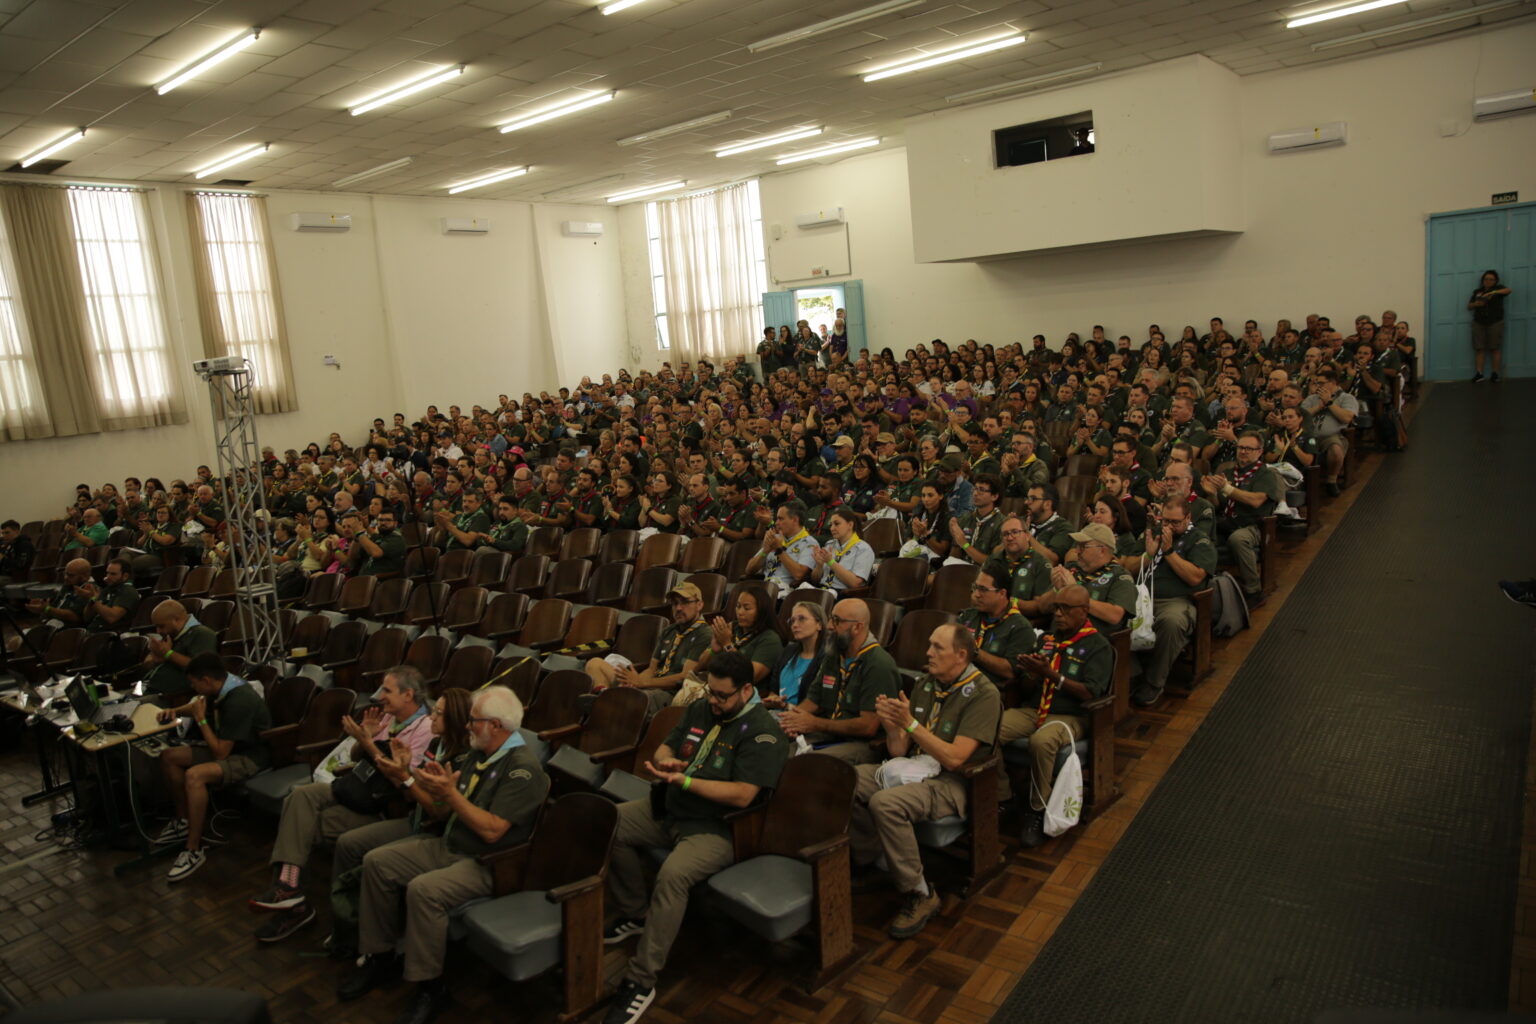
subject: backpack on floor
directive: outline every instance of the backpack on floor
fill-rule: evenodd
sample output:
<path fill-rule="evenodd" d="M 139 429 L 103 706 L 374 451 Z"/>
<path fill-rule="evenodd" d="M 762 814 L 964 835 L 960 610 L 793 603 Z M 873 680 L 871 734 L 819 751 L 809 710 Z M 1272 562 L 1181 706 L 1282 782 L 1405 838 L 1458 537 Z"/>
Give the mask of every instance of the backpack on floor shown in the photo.
<path fill-rule="evenodd" d="M 1212 632 L 1215 637 L 1230 637 L 1247 628 L 1249 624 L 1248 608 L 1241 587 L 1230 573 L 1223 572 L 1212 575 L 1212 584 L 1214 591 Z"/>

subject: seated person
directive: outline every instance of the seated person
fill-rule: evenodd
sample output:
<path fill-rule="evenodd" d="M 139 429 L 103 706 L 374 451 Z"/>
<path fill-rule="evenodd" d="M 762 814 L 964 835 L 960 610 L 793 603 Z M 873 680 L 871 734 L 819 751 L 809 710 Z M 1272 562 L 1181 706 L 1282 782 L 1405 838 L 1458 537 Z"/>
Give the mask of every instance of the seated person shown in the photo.
<path fill-rule="evenodd" d="M 1034 649 L 1036 641 L 1035 630 L 1016 606 L 1009 593 L 1009 569 L 1001 559 L 990 559 L 980 570 L 972 589 L 972 606 L 960 612 L 957 620 L 971 632 L 976 649 L 974 661 L 1001 690 L 1007 688 L 1015 679 L 1015 666 L 1017 657 Z"/>
<path fill-rule="evenodd" d="M 764 537 L 762 548 L 749 562 L 746 568 L 747 575 L 762 573 L 774 592 L 780 595 L 811 579 L 816 565 L 815 552 L 818 548 L 817 542 L 805 527 L 806 509 L 800 501 L 790 501 L 780 506 L 775 515 L 774 526 Z"/>
<path fill-rule="evenodd" d="M 983 475 L 976 478 L 973 487 L 974 507 L 970 513 L 950 519 L 950 531 L 954 542 L 951 548 L 951 558 L 982 565 L 992 557 L 1001 546 L 1001 531 L 1005 516 L 998 504 L 1002 496 L 1002 483 L 996 475 Z"/>
<path fill-rule="evenodd" d="M 1153 559 L 1152 588 L 1156 642 L 1151 652 L 1144 656 L 1144 670 L 1141 681 L 1131 696 L 1137 707 L 1151 707 L 1160 700 L 1174 660 L 1183 650 L 1197 625 L 1197 610 L 1191 595 L 1209 585 L 1209 577 L 1216 570 L 1218 557 L 1213 542 L 1195 527 L 1187 500 L 1179 495 L 1171 495 L 1162 501 L 1161 531 L 1149 530 L 1143 559 Z"/>
<path fill-rule="evenodd" d="M 36 554 L 35 546 L 30 538 L 22 534 L 20 525 L 16 520 L 12 519 L 0 524 L 0 585 L 23 582 L 27 577 Z"/>
<path fill-rule="evenodd" d="M 856 885 L 863 889 L 871 882 L 874 860 L 883 854 L 892 881 L 903 895 L 902 907 L 887 929 L 892 938 L 905 939 L 917 935 L 941 906 L 940 896 L 925 882 L 914 822 L 967 814 L 967 786 L 957 770 L 990 756 L 997 734 L 1002 699 L 996 687 L 974 663 L 974 648 L 969 630 L 959 624 L 944 624 L 934 629 L 928 644 L 927 671 L 908 697 L 902 694 L 877 699 L 877 711 L 890 761 L 859 766 L 850 830 Z"/>
<path fill-rule="evenodd" d="M 1030 487 L 1026 499 L 1029 519 L 1027 525 L 1032 538 L 1031 547 L 1052 566 L 1059 565 L 1072 545 L 1070 537 L 1071 527 L 1057 512 L 1059 497 L 1055 487 L 1047 484 Z"/>
<path fill-rule="evenodd" d="M 436 524 L 448 533 L 447 550 L 474 549 L 487 542 L 492 527 L 488 515 L 481 507 L 482 501 L 480 493 L 475 490 L 463 490 L 461 501 L 461 510 L 456 514 L 446 508 L 438 511 L 435 516 Z"/>
<path fill-rule="evenodd" d="M 650 702 L 652 714 L 669 704 L 684 679 L 690 675 L 709 646 L 712 633 L 702 617 L 703 599 L 697 585 L 681 581 L 669 593 L 673 622 L 660 632 L 652 660 L 644 670 L 638 669 L 624 657 L 615 654 L 588 660 L 584 668 L 593 681 L 593 691 L 600 691 L 612 685 L 631 686 L 644 690 Z"/>
<path fill-rule="evenodd" d="M 762 584 L 745 584 L 737 591 L 731 621 L 719 615 L 710 621 L 711 641 L 709 647 L 699 658 L 696 669 L 701 673 L 706 670 L 711 659 L 726 651 L 739 651 L 752 663 L 754 685 L 759 686 L 779 659 L 783 644 L 775 627 L 771 603 Z"/>
<path fill-rule="evenodd" d="M 845 507 L 840 507 L 830 513 L 828 524 L 831 538 L 824 547 L 814 550 L 815 566 L 807 578 L 836 592 L 857 589 L 866 586 L 874 570 L 875 554 L 871 546 L 860 538 L 856 530 L 856 514 Z"/>
<path fill-rule="evenodd" d="M 1337 371 L 1331 366 L 1322 366 L 1314 373 L 1310 393 L 1302 402 L 1300 408 L 1310 421 L 1308 425 L 1318 445 L 1325 467 L 1325 489 L 1330 496 L 1339 496 L 1338 480 L 1348 449 L 1348 441 L 1344 432 L 1360 412 L 1360 404 L 1355 397 L 1340 387 Z"/>
<path fill-rule="evenodd" d="M 64 565 L 63 580 L 53 597 L 46 599 L 29 599 L 26 606 L 28 611 L 45 621 L 58 620 L 68 627 L 85 626 L 88 620 L 86 610 L 92 600 L 94 588 L 90 563 L 83 558 L 73 558 Z"/>
<path fill-rule="evenodd" d="M 1110 643 L 1089 620 L 1089 596 L 1086 587 L 1074 584 L 1057 593 L 1051 631 L 1041 638 L 1034 654 L 1020 656 L 1016 665 L 1021 673 L 1041 681 L 1037 706 L 1011 709 L 1003 713 L 999 741 L 1004 744 L 1029 736 L 1032 759 L 1030 805 L 1026 810 L 1021 842 L 1029 848 L 1044 843 L 1043 812 L 1051 793 L 1058 750 L 1082 737 L 1089 724 L 1081 706 L 1108 693 L 1113 682 L 1114 654 Z"/>
<path fill-rule="evenodd" d="M 194 695 L 186 704 L 158 712 L 158 721 L 163 724 L 185 715 L 193 721 L 187 737 L 194 742 L 165 749 L 160 756 L 160 766 L 175 807 L 175 815 L 160 833 L 158 843 L 163 846 L 185 841 L 166 877 L 170 882 L 180 882 L 202 866 L 206 858 L 202 838 L 209 801 L 208 788 L 238 785 L 267 767 L 269 753 L 260 734 L 271 726 L 270 712 L 262 695 L 244 680 L 228 672 L 221 657 L 208 650 L 187 660 L 183 674 Z"/>
<path fill-rule="evenodd" d="M 382 810 L 364 811 L 339 800 L 334 790 L 339 778 L 334 781 L 315 781 L 295 787 L 285 799 L 270 862 L 274 868 L 272 886 L 249 902 L 256 909 L 285 911 L 257 931 L 258 941 L 279 941 L 314 919 L 315 914 L 303 891 L 303 872 L 312 849 L 321 842 L 332 841 L 345 832 L 378 821 Z M 343 717 L 340 726 L 353 743 L 346 763 L 321 763 L 329 776 L 338 776 L 366 764 L 372 773 L 379 758 L 390 756 L 397 742 L 408 748 L 407 765 L 412 771 L 419 765 L 432 733 L 432 720 L 424 705 L 431 699 L 419 669 L 401 664 L 388 670 L 360 724 L 350 716 Z"/>
<path fill-rule="evenodd" d="M 816 750 L 856 765 L 878 761 L 878 757 L 869 744 L 880 734 L 875 702 L 882 696 L 893 696 L 900 691 L 900 675 L 893 657 L 869 635 L 870 613 L 865 601 L 845 598 L 832 608 L 829 659 L 821 666 L 821 677 L 801 692 L 801 701 L 784 712 L 779 723 L 790 739 L 803 735 Z"/>
<path fill-rule="evenodd" d="M 1195 490 L 1193 469 L 1188 462 L 1170 461 L 1165 468 L 1162 480 L 1153 484 L 1156 491 L 1153 499 L 1163 501 L 1176 496 L 1183 497 L 1190 519 L 1190 529 L 1214 542 L 1215 534 L 1215 510 L 1213 505 Z"/>
<path fill-rule="evenodd" d="M 395 510 L 386 505 L 379 512 L 379 526 L 371 533 L 360 529 L 353 541 L 354 557 L 361 560 L 356 571 L 358 576 L 376 576 L 388 579 L 398 576 L 405 570 L 405 539 L 397 528 L 399 524 L 395 517 Z"/>
<path fill-rule="evenodd" d="M 1116 559 L 1116 539 L 1109 527 L 1096 523 L 1091 523 L 1082 530 L 1069 535 L 1075 544 L 1076 558 L 1068 565 L 1055 566 L 1051 575 L 1054 592 L 1041 598 L 1040 603 L 1051 610 L 1062 591 L 1074 584 L 1081 584 L 1089 591 L 1089 616 L 1096 628 L 1107 633 L 1129 626 L 1134 617 L 1137 597 L 1136 579 Z"/>
<path fill-rule="evenodd" d="M 107 543 L 109 531 L 98 509 L 93 506 L 84 509 L 79 522 L 65 520 L 63 534 L 67 541 L 62 547 L 62 551 L 82 550 Z"/>
<path fill-rule="evenodd" d="M 819 684 L 821 667 L 832 650 L 826 612 L 818 603 L 803 601 L 794 604 L 788 618 L 790 642 L 783 646 L 778 659 L 758 688 L 765 706 L 780 712 L 800 703 L 802 694 L 806 694 Z"/>
<path fill-rule="evenodd" d="M 1009 575 L 1009 593 L 1025 615 L 1042 614 L 1032 607 L 1039 596 L 1051 589 L 1050 575 L 1052 566 L 1044 557 L 1034 550 L 1025 517 L 1010 516 L 1004 521 L 1001 533 L 1002 547 L 999 558 L 1007 568 Z"/>
<path fill-rule="evenodd" d="M 1202 478 L 1202 488 L 1218 510 L 1216 529 L 1218 538 L 1226 544 L 1238 569 L 1244 595 L 1250 610 L 1262 604 L 1264 599 L 1259 563 L 1263 518 L 1272 514 L 1285 493 L 1285 483 L 1275 470 L 1265 464 L 1261 457 L 1265 442 L 1258 432 L 1244 431 L 1236 443 L 1236 462 L 1222 466 L 1217 473 Z"/>
<path fill-rule="evenodd" d="M 150 638 L 145 664 L 150 669 L 145 678 L 146 692 L 162 697 L 182 695 L 191 689 L 187 673 L 191 660 L 203 654 L 217 654 L 218 636 L 213 630 L 200 624 L 179 601 L 168 599 L 154 607 L 151 617 L 157 635 Z"/>
<path fill-rule="evenodd" d="M 352 1001 L 399 976 L 420 986 L 401 1020 L 421 1024 L 432 1019 L 444 1006 L 448 997 L 441 981 L 450 913 L 464 903 L 493 894 L 493 873 L 479 857 L 527 841 L 549 790 L 549 779 L 518 731 L 523 719 L 523 704 L 509 688 L 491 685 L 476 693 L 469 723 L 471 746 L 480 760 L 467 763 L 462 773 L 435 761 L 425 761 L 412 776 L 412 788 L 420 787 L 446 810 L 442 835 L 417 834 L 371 850 L 363 858 L 359 919 L 359 948 L 364 957 L 338 988 L 338 998 Z M 395 947 L 404 941 L 403 963 L 396 960 Z"/>
<path fill-rule="evenodd" d="M 776 786 L 791 747 L 766 707 L 756 700 L 750 663 L 738 652 L 726 652 L 713 659 L 707 673 L 707 698 L 693 702 L 645 767 L 666 785 L 664 812 L 658 817 L 649 798 L 621 804 L 607 887 L 616 918 L 604 933 L 605 943 L 616 944 L 638 933 L 641 942 L 626 966 L 604 1024 L 628 1024 L 640 1018 L 654 999 L 657 979 L 683 921 L 692 887 L 734 863 L 734 849 L 726 814 L 752 805 L 762 791 Z M 670 850 L 655 877 L 654 889 L 647 891 L 644 861 L 655 846 Z"/>
<path fill-rule="evenodd" d="M 520 512 L 517 499 L 509 495 L 503 495 L 497 502 L 496 522 L 492 525 L 489 535 L 491 545 L 497 550 L 511 555 L 515 558 L 521 555 L 525 549 L 530 529 Z"/>
<path fill-rule="evenodd" d="M 84 610 L 87 632 L 120 631 L 128 626 L 141 597 L 131 579 L 131 563 L 125 558 L 118 557 L 109 561 L 105 570 L 103 585 L 98 589 L 94 583 L 88 583 L 80 590 L 88 602 Z"/>

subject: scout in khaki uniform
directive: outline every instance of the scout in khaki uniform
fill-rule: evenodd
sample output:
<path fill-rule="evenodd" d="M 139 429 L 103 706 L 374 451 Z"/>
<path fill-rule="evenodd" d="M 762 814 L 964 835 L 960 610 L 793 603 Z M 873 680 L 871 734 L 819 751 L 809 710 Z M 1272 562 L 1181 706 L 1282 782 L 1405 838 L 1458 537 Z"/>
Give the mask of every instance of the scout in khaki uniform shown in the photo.
<path fill-rule="evenodd" d="M 702 617 L 703 597 L 696 584 L 682 582 L 673 587 L 668 596 L 674 621 L 660 632 L 652 661 L 643 670 L 617 655 L 590 659 L 585 667 L 596 692 L 614 685 L 638 687 L 649 699 L 652 714 L 669 704 L 682 682 L 694 669 L 711 642 L 712 632 Z"/>
<path fill-rule="evenodd" d="M 1092 522 L 1081 531 L 1072 533 L 1070 537 L 1076 546 L 1077 556 L 1076 563 L 1054 567 L 1051 574 L 1053 591 L 1040 599 L 1043 610 L 1052 611 L 1060 592 L 1076 583 L 1089 590 L 1089 617 L 1093 625 L 1106 634 L 1128 626 L 1134 617 L 1137 595 L 1135 578 L 1116 560 L 1117 539 L 1108 526 Z"/>
<path fill-rule="evenodd" d="M 791 738 L 802 735 L 816 750 L 856 765 L 876 762 L 879 758 L 870 745 L 880 732 L 876 711 L 878 698 L 895 696 L 900 690 L 900 676 L 892 655 L 869 637 L 869 612 L 864 600 L 846 599 L 835 604 L 831 616 L 831 653 L 821 668 L 820 680 L 810 684 L 800 704 L 785 711 L 779 723 Z"/>
<path fill-rule="evenodd" d="M 876 707 L 890 761 L 859 766 L 850 830 L 853 860 L 859 867 L 855 882 L 862 887 L 873 861 L 883 853 L 892 881 L 903 894 L 903 905 L 887 930 L 894 939 L 916 936 L 941 906 L 940 896 L 925 881 L 913 823 L 966 814 L 967 789 L 957 770 L 989 756 L 996 740 L 1002 705 L 998 689 L 975 664 L 970 631 L 957 624 L 943 624 L 933 631 L 928 646 L 928 672 L 915 686 L 910 696 L 880 697 Z"/>
<path fill-rule="evenodd" d="M 424 1024 L 445 1006 L 448 996 L 441 981 L 450 912 L 471 900 L 492 895 L 493 871 L 478 860 L 482 855 L 527 841 L 549 789 L 549 778 L 518 732 L 524 715 L 521 701 L 506 687 L 490 686 L 477 693 L 469 722 L 471 743 L 478 758 L 456 772 L 435 761 L 424 761 L 404 786 L 425 788 L 435 804 L 446 806 L 448 813 L 441 836 L 421 833 L 371 850 L 363 858 L 359 914 L 359 948 L 365 957 L 337 989 L 340 1000 L 355 1000 L 402 973 L 393 956 L 403 937 L 403 978 L 421 984 L 402 1021 Z M 405 905 L 403 929 L 400 908 Z"/>
<path fill-rule="evenodd" d="M 462 511 L 454 515 L 445 509 L 436 514 L 436 523 L 450 533 L 447 545 L 448 550 L 478 548 L 484 541 L 484 536 L 490 534 L 491 526 L 489 517 L 481 507 L 482 501 L 478 492 L 464 491 L 462 499 Z"/>
<path fill-rule="evenodd" d="M 1021 842 L 1032 848 L 1044 842 L 1043 812 L 1051 792 L 1057 753 L 1063 746 L 1084 736 L 1088 723 L 1081 706 L 1110 692 L 1114 665 L 1114 650 L 1088 618 L 1088 590 L 1075 584 L 1056 594 L 1051 632 L 1042 637 L 1036 653 L 1019 658 L 1018 668 L 1041 682 L 1037 706 L 1010 709 L 1003 714 L 999 740 L 1005 744 L 1031 736 L 1030 750 L 1032 757 L 1030 807 L 1026 812 Z"/>
<path fill-rule="evenodd" d="M 1003 522 L 1001 532 L 1002 550 L 999 557 L 1007 569 L 1009 594 L 1025 615 L 1038 614 L 1032 605 L 1038 597 L 1051 589 L 1051 564 L 1031 546 L 1030 536 L 1025 520 L 1016 516 L 1011 516 Z"/>
<path fill-rule="evenodd" d="M 503 496 L 497 502 L 497 521 L 489 532 L 491 545 L 497 550 L 516 556 L 524 551 L 530 530 L 527 523 L 520 517 L 516 500 L 509 496 Z"/>
<path fill-rule="evenodd" d="M 959 613 L 958 621 L 971 632 L 976 647 L 975 662 L 1000 688 L 1005 688 L 1015 680 L 1016 657 L 1032 651 L 1036 645 L 1035 630 L 1010 598 L 1008 590 L 1009 570 L 1003 561 L 993 558 L 981 569 L 972 588 L 973 606 Z"/>
<path fill-rule="evenodd" d="M 186 670 L 192 659 L 202 654 L 217 652 L 218 636 L 213 630 L 197 622 L 179 601 L 165 600 L 155 607 L 152 613 L 152 622 L 158 635 L 151 638 L 145 664 L 151 668 L 145 679 L 146 689 L 157 696 L 182 695 L 190 689 Z"/>
<path fill-rule="evenodd" d="M 681 926 L 692 887 L 733 863 L 735 856 L 726 814 L 754 803 L 761 791 L 776 786 L 791 747 L 768 709 L 755 700 L 752 664 L 738 651 L 725 651 L 712 658 L 706 672 L 707 697 L 692 703 L 646 767 L 665 784 L 663 807 L 658 811 L 648 799 L 621 804 L 607 887 L 617 918 L 605 931 L 605 942 L 613 945 L 639 933 L 640 939 L 604 1020 L 606 1024 L 627 1024 L 639 1018 L 654 999 L 656 981 Z M 642 861 L 655 846 L 671 850 L 655 876 L 655 886 L 648 893 Z"/>

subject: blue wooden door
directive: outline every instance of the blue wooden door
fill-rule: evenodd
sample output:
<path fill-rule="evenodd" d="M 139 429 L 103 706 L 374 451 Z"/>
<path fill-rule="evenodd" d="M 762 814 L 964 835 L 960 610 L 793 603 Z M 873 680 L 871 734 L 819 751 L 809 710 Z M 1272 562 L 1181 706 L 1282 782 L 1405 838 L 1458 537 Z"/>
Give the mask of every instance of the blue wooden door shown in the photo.
<path fill-rule="evenodd" d="M 850 359 L 856 359 L 859 352 L 868 348 L 868 341 L 864 308 L 864 293 L 861 279 L 841 282 L 844 297 L 845 319 L 845 330 L 848 338 L 849 354 Z"/>
<path fill-rule="evenodd" d="M 771 326 L 776 329 L 782 325 L 789 325 L 792 331 L 797 319 L 795 299 L 793 291 L 774 291 L 763 293 L 763 316 L 764 326 Z"/>
<path fill-rule="evenodd" d="M 1471 312 L 1465 306 L 1485 269 L 1495 269 L 1512 291 L 1505 304 L 1504 373 L 1514 376 L 1536 375 L 1536 340 L 1533 336 L 1531 288 L 1536 287 L 1536 203 L 1432 216 L 1427 227 L 1427 326 L 1413 333 L 1419 336 L 1425 376 L 1431 379 L 1467 379 L 1473 373 L 1473 356 L 1470 341 Z"/>

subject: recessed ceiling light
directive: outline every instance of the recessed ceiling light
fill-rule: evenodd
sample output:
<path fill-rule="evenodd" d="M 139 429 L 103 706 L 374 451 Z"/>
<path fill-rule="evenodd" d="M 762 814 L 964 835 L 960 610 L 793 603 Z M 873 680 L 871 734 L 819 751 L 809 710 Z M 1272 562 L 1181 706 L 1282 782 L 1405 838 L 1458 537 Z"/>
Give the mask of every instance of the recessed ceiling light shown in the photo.
<path fill-rule="evenodd" d="M 676 180 L 667 183 L 630 190 L 606 197 L 609 203 L 618 203 L 645 196 L 665 192 L 672 191 L 686 187 L 687 182 L 683 180 Z"/>
<path fill-rule="evenodd" d="M 791 154 L 776 159 L 776 164 L 780 166 L 842 153 L 878 146 L 882 140 L 877 137 L 870 137 L 824 147 L 814 150 Z"/>
<path fill-rule="evenodd" d="M 960 103 L 989 97 L 1044 84 L 1097 71 L 1103 67 L 1102 61 L 1016 80 L 1001 83 L 946 96 L 945 101 L 951 103 Z M 1512 2 L 1524 2 L 1524 0 L 1512 0 Z"/>
<path fill-rule="evenodd" d="M 878 4 L 747 44 L 747 50 L 756 53 L 788 45 L 874 19 L 902 10 L 923 4 L 927 0 L 890 0 Z"/>
<path fill-rule="evenodd" d="M 351 115 L 357 116 L 397 101 L 415 93 L 450 80 L 464 73 L 466 65 L 461 64 L 445 69 L 434 69 L 423 76 L 369 97 L 357 105 L 349 108 Z"/>
<path fill-rule="evenodd" d="M 610 15 L 637 5 L 645 0 L 614 0 L 601 6 L 601 13 L 604 15 Z"/>
<path fill-rule="evenodd" d="M 82 127 L 69 133 L 62 137 L 51 142 L 30 155 L 23 158 L 19 163 L 20 167 L 25 168 L 51 156 L 71 144 L 84 138 L 87 130 Z"/>
<path fill-rule="evenodd" d="M 260 29 L 252 29 L 233 38 L 156 85 L 157 93 L 163 95 L 249 46 L 256 41 L 260 33 Z"/>
<path fill-rule="evenodd" d="M 1294 28 L 1374 10 L 1407 2 L 1407 0 L 1365 0 L 1365 2 L 1354 3 L 1314 13 L 1298 16 L 1287 21 L 1286 28 Z"/>
<path fill-rule="evenodd" d="M 819 135 L 825 130 L 822 126 L 799 128 L 773 135 L 731 144 L 715 151 L 716 157 L 724 157 Z"/>
<path fill-rule="evenodd" d="M 374 176 L 386 173 L 409 165 L 415 160 L 414 156 L 406 156 L 351 175 L 338 180 L 333 183 L 334 187 L 341 188 Z"/>
<path fill-rule="evenodd" d="M 499 126 L 500 133 L 508 133 L 611 101 L 615 96 L 614 90 L 603 93 L 585 95 L 534 114 L 523 117 Z"/>
<path fill-rule="evenodd" d="M 525 175 L 530 171 L 530 167 L 524 166 L 496 172 L 449 187 L 447 191 L 451 195 L 478 188 Z"/>
<path fill-rule="evenodd" d="M 1319 52 L 1424 28 L 1432 27 L 1460 20 L 1477 17 L 1483 14 L 1518 6 L 1530 0 L 1497 0 L 1497 2 L 1481 4 L 1407 22 L 1381 29 L 1363 32 L 1311 44 L 1311 51 Z"/>
<path fill-rule="evenodd" d="M 1027 36 L 1017 30 L 1005 34 L 946 47 L 900 61 L 878 67 L 863 75 L 863 82 L 868 83 L 984 54 L 1026 42 Z"/>
<path fill-rule="evenodd" d="M 616 140 L 616 144 L 623 146 L 633 145 L 651 141 L 693 129 L 709 126 L 730 119 L 733 111 L 725 110 L 641 133 Z"/>
<path fill-rule="evenodd" d="M 208 177 L 228 167 L 264 153 L 268 151 L 271 144 L 263 142 L 250 145 L 213 163 L 195 171 L 195 176 L 200 179 Z"/>

